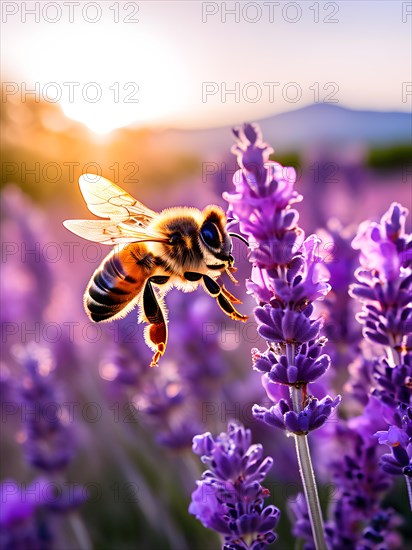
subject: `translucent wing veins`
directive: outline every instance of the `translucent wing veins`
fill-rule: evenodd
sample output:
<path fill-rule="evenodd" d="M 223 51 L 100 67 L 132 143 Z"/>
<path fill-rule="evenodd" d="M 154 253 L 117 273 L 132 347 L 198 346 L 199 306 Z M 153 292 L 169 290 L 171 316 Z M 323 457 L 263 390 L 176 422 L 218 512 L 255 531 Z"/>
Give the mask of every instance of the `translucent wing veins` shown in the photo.
<path fill-rule="evenodd" d="M 90 211 L 101 218 L 106 218 L 102 220 L 68 220 L 63 222 L 65 227 L 77 235 L 89 240 L 109 245 L 142 241 L 160 241 L 165 242 L 165 235 L 154 232 L 149 233 L 146 229 L 147 225 L 156 217 L 157 213 L 146 207 L 112 182 L 100 176 L 85 174 L 80 177 L 79 184 L 82 194 Z"/>
<path fill-rule="evenodd" d="M 94 214 L 103 218 L 109 218 L 118 220 L 133 217 L 143 225 L 147 225 L 156 216 L 155 212 L 145 206 L 115 184 L 104 178 L 96 175 L 85 174 L 80 177 L 79 182 L 79 186 L 89 210 Z"/>

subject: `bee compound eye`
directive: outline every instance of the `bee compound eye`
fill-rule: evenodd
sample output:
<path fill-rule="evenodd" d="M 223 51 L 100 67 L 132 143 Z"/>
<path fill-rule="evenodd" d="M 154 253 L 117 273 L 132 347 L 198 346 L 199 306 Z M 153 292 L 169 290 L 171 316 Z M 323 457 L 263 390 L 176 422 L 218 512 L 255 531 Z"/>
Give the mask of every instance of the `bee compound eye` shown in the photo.
<path fill-rule="evenodd" d="M 216 249 L 220 247 L 220 236 L 217 227 L 214 223 L 210 222 L 205 222 L 202 227 L 200 233 L 202 239 L 204 243 L 208 246 Z"/>

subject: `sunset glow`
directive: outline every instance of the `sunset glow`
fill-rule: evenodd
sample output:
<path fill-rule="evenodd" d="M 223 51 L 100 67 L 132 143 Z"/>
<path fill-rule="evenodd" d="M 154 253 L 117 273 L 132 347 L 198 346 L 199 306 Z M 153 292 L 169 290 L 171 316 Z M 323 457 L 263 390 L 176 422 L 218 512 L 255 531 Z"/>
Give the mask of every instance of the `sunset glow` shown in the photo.
<path fill-rule="evenodd" d="M 114 51 L 111 41 L 102 40 L 99 48 L 106 50 L 101 57 L 108 62 L 91 68 L 89 60 L 78 68 L 84 83 L 73 89 L 72 98 L 66 93 L 60 103 L 66 116 L 83 123 L 96 133 L 105 134 L 117 128 L 134 124 L 156 124 L 168 119 L 179 110 L 183 98 L 177 87 L 173 87 L 172 83 L 182 79 L 182 73 L 179 60 L 171 48 L 167 49 L 155 35 L 141 34 L 135 47 L 131 53 L 121 46 Z M 81 49 L 78 44 L 78 54 L 73 58 L 81 58 Z"/>
<path fill-rule="evenodd" d="M 405 2 L 377 2 L 371 12 L 369 2 L 344 2 L 321 6 L 307 2 L 273 5 L 273 12 L 252 2 L 246 11 L 241 2 L 234 2 L 231 13 L 227 3 L 205 2 L 113 2 L 61 3 L 22 2 L 20 7 L 9 1 L 2 13 L 5 22 L 2 39 L 3 50 L 9 53 L 2 58 L 3 79 L 13 83 L 24 102 L 24 89 L 37 90 L 37 100 L 58 103 L 68 117 L 84 124 L 96 133 L 103 134 L 127 125 L 187 128 L 203 128 L 237 124 L 244 120 L 256 120 L 316 103 L 332 102 L 352 109 L 408 110 L 410 97 L 407 86 L 410 61 L 407 55 L 399 57 L 398 50 L 409 51 L 410 35 L 407 12 L 403 13 Z M 252 14 L 258 15 L 259 31 L 253 35 L 253 40 L 243 40 L 253 29 Z M 385 79 L 381 78 L 381 64 L 385 62 Z M 357 64 L 353 64 L 352 51 L 357 51 Z M 347 35 L 351 35 L 351 48 L 347 42 Z M 366 44 L 374 44 L 372 51 Z"/>
<path fill-rule="evenodd" d="M 176 51 L 162 40 L 161 36 L 143 30 L 133 33 L 129 27 L 124 28 L 117 25 L 93 27 L 78 25 L 74 39 L 70 36 L 72 29 L 65 27 L 61 30 L 53 26 L 46 34 L 39 32 L 36 41 L 30 45 L 30 55 L 34 57 L 32 65 L 22 54 L 16 53 L 16 63 L 9 73 L 23 69 L 27 80 L 16 85 L 18 95 L 32 92 L 35 99 L 59 104 L 67 117 L 82 123 L 98 134 L 105 134 L 117 128 L 135 124 L 158 124 L 168 120 L 176 114 L 184 103 L 184 91 L 187 87 L 180 88 L 184 76 L 180 59 Z M 57 48 L 49 48 L 50 43 L 59 44 Z"/>

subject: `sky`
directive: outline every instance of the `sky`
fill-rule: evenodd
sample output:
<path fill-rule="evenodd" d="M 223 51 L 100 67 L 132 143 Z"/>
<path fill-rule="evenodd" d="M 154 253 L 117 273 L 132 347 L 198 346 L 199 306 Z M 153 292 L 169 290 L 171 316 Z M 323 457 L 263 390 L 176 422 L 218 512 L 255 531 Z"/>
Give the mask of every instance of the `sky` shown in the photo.
<path fill-rule="evenodd" d="M 256 119 L 305 106 L 314 102 L 330 102 L 356 109 L 408 111 L 411 107 L 411 40 L 412 2 L 348 0 L 333 2 L 300 1 L 254 2 L 152 1 L 120 2 L 108 0 L 103 2 L 73 1 L 2 1 L 2 59 L 3 101 L 23 100 L 30 96 L 59 104 L 67 116 L 80 121 L 96 132 L 103 133 L 124 125 L 189 128 L 200 128 L 234 124 L 246 119 Z"/>

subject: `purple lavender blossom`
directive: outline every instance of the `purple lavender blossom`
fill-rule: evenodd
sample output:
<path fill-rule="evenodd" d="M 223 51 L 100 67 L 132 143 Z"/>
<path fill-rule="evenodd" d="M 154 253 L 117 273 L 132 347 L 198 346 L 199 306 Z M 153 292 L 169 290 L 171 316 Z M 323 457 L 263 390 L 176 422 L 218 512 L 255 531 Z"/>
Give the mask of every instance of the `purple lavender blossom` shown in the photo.
<path fill-rule="evenodd" d="M 257 302 L 258 306 L 255 311 L 259 334 L 266 341 L 267 349 L 263 353 L 252 349 L 254 368 L 263 373 L 262 381 L 266 391 L 270 382 L 290 386 L 290 397 L 281 399 L 269 409 L 255 405 L 252 410 L 255 417 L 271 426 L 280 428 L 294 434 L 299 467 L 309 508 L 309 514 L 313 536 L 318 548 L 325 548 L 323 525 L 318 495 L 306 436 L 308 432 L 319 428 L 325 423 L 341 399 L 326 396 L 320 401 L 308 393 L 308 384 L 315 382 L 326 372 L 330 364 L 329 356 L 320 353 L 326 341 L 320 334 L 323 322 L 316 314 L 314 302 L 323 299 L 330 289 L 327 271 L 318 252 L 320 241 L 316 234 L 305 238 L 305 233 L 298 225 L 299 213 L 290 206 L 303 198 L 294 189 L 296 175 L 294 170 L 268 160 L 272 150 L 262 139 L 259 128 L 255 125 L 245 124 L 242 129 L 234 131 L 237 142 L 233 150 L 237 157 L 240 168 L 234 177 L 235 192 L 223 194 L 229 205 L 228 215 L 238 222 L 240 230 L 247 238 L 251 249 L 249 261 L 253 264 L 251 278 L 246 286 Z"/>
<path fill-rule="evenodd" d="M 261 445 L 251 444 L 251 432 L 239 424 L 229 423 L 227 432 L 213 438 L 209 432 L 193 438 L 193 450 L 209 468 L 202 474 L 202 480 L 197 482 L 198 488 L 193 492 L 189 512 L 197 517 L 204 525 L 224 535 L 225 541 L 223 548 L 227 550 L 249 549 L 260 550 L 273 542 L 276 538 L 275 530 L 280 512 L 274 505 L 264 506 L 264 499 L 269 496 L 269 491 L 261 485 L 272 465 L 273 461 L 270 457 L 263 458 L 263 450 Z"/>
<path fill-rule="evenodd" d="M 405 224 L 408 210 L 395 202 L 383 216 L 379 224 L 367 221 L 362 223 L 352 246 L 361 251 L 360 260 L 361 266 L 355 273 L 358 280 L 351 288 L 351 295 L 362 302 L 363 308 L 358 320 L 364 325 L 363 334 L 368 341 L 383 346 L 386 356 L 372 361 L 373 398 L 379 399 L 385 407 L 385 414 L 388 424 L 387 429 L 379 431 L 375 434 L 381 444 L 387 444 L 391 450 L 391 454 L 382 455 L 381 464 L 383 471 L 393 475 L 404 475 L 412 509 L 412 463 L 412 401 L 411 370 L 412 356 L 410 352 L 412 325 L 412 236 L 405 233 Z"/>
<path fill-rule="evenodd" d="M 293 365 L 289 365 L 287 356 L 280 351 L 277 355 L 270 348 L 261 354 L 256 350 L 253 355 L 254 369 L 263 373 L 273 382 L 293 386 L 303 386 L 316 380 L 326 372 L 330 364 L 330 359 L 328 355 L 321 353 L 326 340 L 323 337 L 318 339 L 310 341 L 301 345 L 298 352 L 296 353 Z"/>
<path fill-rule="evenodd" d="M 399 353 L 403 350 L 405 336 L 412 333 L 412 256 L 411 252 L 412 244 L 412 237 L 405 233 L 405 222 L 408 210 L 394 202 L 382 218 L 380 224 L 366 221 L 362 223 L 352 244 L 354 248 L 360 250 L 360 262 L 361 266 L 355 273 L 358 282 L 350 287 L 350 294 L 364 303 L 362 313 L 358 315 L 359 322 L 364 325 L 363 336 L 372 342 L 392 348 Z"/>
<path fill-rule="evenodd" d="M 34 550 L 47 550 L 51 548 L 52 536 L 46 524 L 38 512 L 47 505 L 48 500 L 45 488 L 46 479 L 38 478 L 28 485 L 17 483 L 13 480 L 7 479 L 0 483 L 0 548 L 7 550 L 13 550 L 18 548 Z"/>
<path fill-rule="evenodd" d="M 315 550 L 308 509 L 304 495 L 302 493 L 298 493 L 288 504 L 288 509 L 292 517 L 293 525 L 293 534 L 297 537 L 302 539 L 305 541 L 304 550 Z"/>
<path fill-rule="evenodd" d="M 364 407 L 368 404 L 374 383 L 373 373 L 375 361 L 369 358 L 367 358 L 358 351 L 358 356 L 348 365 L 349 378 L 344 386 L 344 390 L 359 403 Z"/>
<path fill-rule="evenodd" d="M 190 386 L 172 362 L 164 365 L 161 373 L 155 373 L 149 372 L 141 384 L 137 393 L 133 399 L 139 411 L 143 413 L 146 423 L 151 426 L 155 434 L 155 438 L 158 443 L 169 448 L 178 449 L 187 448 L 194 436 L 202 430 L 201 416 L 199 410 L 199 404 L 191 397 Z"/>
<path fill-rule="evenodd" d="M 41 215 L 39 211 L 19 188 L 13 185 L 8 185 L 1 193 L 2 225 L 3 239 L 7 243 L 1 282 L 1 316 L 2 322 L 16 322 L 42 319 L 45 305 L 49 302 L 53 286 L 52 273 L 49 264 L 45 261 L 39 261 L 39 255 L 40 243 L 44 243 L 47 232 Z"/>
<path fill-rule="evenodd" d="M 125 386 L 130 387 L 137 385 L 139 378 L 143 375 L 144 371 L 143 366 L 140 362 L 136 360 L 136 356 L 124 346 L 119 345 L 115 346 L 112 346 L 106 353 L 99 366 L 100 375 L 104 379 L 114 383 L 110 387 L 118 389 L 117 385 L 121 387 Z"/>
<path fill-rule="evenodd" d="M 254 417 L 264 422 L 270 426 L 279 428 L 298 435 L 303 435 L 319 428 L 327 421 L 333 411 L 340 402 L 340 395 L 334 399 L 328 396 L 320 400 L 310 396 L 308 404 L 298 413 L 294 411 L 291 402 L 288 400 L 282 399 L 276 404 L 269 408 L 254 405 L 252 410 Z"/>
<path fill-rule="evenodd" d="M 254 351 L 254 368 L 262 373 L 272 381 L 301 389 L 322 376 L 329 367 L 330 357 L 320 353 L 325 341 L 320 335 L 322 320 L 313 316 L 315 312 L 312 302 L 323 298 L 330 288 L 326 281 L 327 273 L 317 252 L 319 241 L 314 234 L 305 239 L 304 231 L 298 226 L 299 213 L 290 206 L 302 198 L 294 189 L 296 175 L 293 170 L 268 160 L 272 149 L 262 141 L 259 127 L 247 124 L 242 129 L 235 132 L 237 143 L 233 150 L 237 156 L 240 169 L 234 176 L 235 192 L 223 194 L 229 204 L 229 215 L 239 222 L 240 230 L 248 239 L 252 251 L 250 257 L 253 266 L 251 279 L 247 284 L 249 290 L 255 297 L 259 305 L 255 311 L 259 334 L 267 341 L 268 349 L 262 353 Z M 290 426 L 302 433 L 321 426 L 331 409 L 330 405 L 336 406 L 339 402 L 330 398 L 323 404 L 308 396 L 305 411 L 294 413 L 286 402 L 271 409 L 274 416 L 267 412 L 265 418 L 274 420 L 271 425 Z M 256 418 L 263 419 L 263 409 L 254 407 Z M 283 420 L 283 414 L 288 414 L 288 421 Z"/>
<path fill-rule="evenodd" d="M 325 531 L 330 548 L 335 549 L 346 548 L 367 548 L 362 541 L 365 531 L 372 526 L 376 517 L 387 512 L 381 508 L 382 497 L 392 484 L 388 475 L 382 472 L 379 466 L 380 452 L 373 439 L 373 433 L 376 428 L 376 420 L 382 412 L 382 405 L 374 400 L 362 416 L 353 419 L 345 425 L 341 423 L 336 426 L 335 440 L 337 444 L 336 457 L 330 464 L 335 485 L 330 514 L 330 519 L 325 526 Z"/>
<path fill-rule="evenodd" d="M 383 498 L 392 485 L 391 475 L 399 475 L 407 464 L 404 450 L 395 451 L 403 465 L 397 462 L 393 454 L 383 455 L 376 442 L 379 437 L 382 443 L 398 445 L 407 443 L 409 438 L 401 435 L 401 429 L 388 429 L 388 424 L 395 423 L 402 429 L 402 411 L 406 412 L 409 408 L 410 393 L 407 389 L 409 371 L 406 365 L 392 367 L 386 358 L 373 359 L 367 349 L 368 341 L 362 347 L 369 357 L 359 356 L 350 369 L 350 379 L 346 386 L 365 407 L 361 415 L 352 418 L 345 423 L 341 421 L 335 427 L 335 458 L 330 465 L 335 483 L 335 500 L 330 511 L 330 521 L 324 526 L 330 548 L 352 547 L 367 550 L 390 547 L 397 548 L 403 547 L 395 530 L 400 521 L 398 514 L 381 506 Z M 408 357 L 404 355 L 404 361 L 408 364 Z M 375 435 L 377 429 L 381 430 Z"/>
<path fill-rule="evenodd" d="M 373 517 L 368 526 L 363 531 L 361 540 L 357 547 L 360 550 L 380 550 L 384 548 L 400 548 L 402 544 L 400 538 L 395 531 L 400 522 L 399 517 L 393 510 L 387 509 L 379 512 Z"/>
<path fill-rule="evenodd" d="M 358 264 L 358 255 L 351 245 L 356 232 L 355 226 L 345 227 L 334 217 L 326 223 L 326 230 L 320 230 L 318 233 L 323 242 L 323 249 L 330 276 L 331 292 L 324 298 L 328 313 L 324 329 L 329 342 L 326 347 L 326 353 L 330 354 L 334 368 L 335 377 L 347 372 L 348 365 L 355 360 L 358 354 L 357 347 L 362 338 L 361 330 L 354 316 L 354 303 L 348 292 L 349 287 L 354 281 L 354 272 Z"/>
<path fill-rule="evenodd" d="M 378 398 L 384 403 L 393 409 L 400 404 L 411 405 L 412 385 L 412 354 L 404 355 L 402 364 L 397 365 L 393 367 L 389 363 L 385 358 L 375 361 L 372 371 L 375 383 L 373 391 L 373 395 Z"/>
<path fill-rule="evenodd" d="M 0 547 L 9 550 L 16 548 L 26 548 L 36 550 L 49 550 L 58 539 L 54 527 L 55 520 L 50 515 L 55 513 L 70 514 L 87 500 L 87 492 L 83 486 L 76 486 L 73 490 L 63 482 L 63 471 L 74 457 L 74 444 L 68 414 L 53 383 L 53 359 L 48 350 L 39 346 L 33 342 L 25 347 L 14 348 L 15 357 L 22 363 L 25 371 L 16 388 L 20 395 L 24 435 L 23 446 L 27 463 L 34 468 L 41 471 L 42 475 L 28 485 L 7 480 L 1 484 L 0 531 Z M 65 487 L 59 487 L 58 479 Z"/>
<path fill-rule="evenodd" d="M 400 420 L 400 426 L 392 425 L 385 431 L 379 431 L 374 435 L 378 438 L 378 442 L 383 445 L 387 445 L 391 449 L 391 454 L 386 454 L 382 456 L 381 461 L 382 469 L 386 472 L 393 475 L 403 475 L 412 480 L 412 408 L 407 406 Z"/>
<path fill-rule="evenodd" d="M 54 386 L 52 373 L 53 365 L 53 359 L 48 350 L 32 343 L 15 351 L 16 356 L 24 366 L 26 372 L 19 387 L 23 414 L 24 432 L 24 439 L 23 446 L 26 460 L 30 466 L 43 472 L 42 485 L 52 481 L 51 487 L 55 489 L 53 482 L 57 473 L 60 477 L 74 457 L 75 447 L 72 427 L 69 423 L 71 417 L 62 403 L 63 399 Z M 87 491 L 79 485 L 73 492 L 69 488 L 58 491 L 55 496 L 48 491 L 47 509 L 54 512 L 69 512 L 83 504 L 87 498 Z"/>
<path fill-rule="evenodd" d="M 37 496 L 43 493 L 34 490 L 35 481 L 29 486 L 27 492 L 17 483 L 13 480 L 7 479 L 0 483 L 1 506 L 0 509 L 0 526 L 3 527 L 24 521 L 33 515 L 37 507 L 43 503 L 40 500 Z"/>
<path fill-rule="evenodd" d="M 46 349 L 31 345 L 21 351 L 20 358 L 26 371 L 20 389 L 25 425 L 25 436 L 24 449 L 28 463 L 34 467 L 46 472 L 54 472 L 65 468 L 70 462 L 74 455 L 74 449 L 72 432 L 68 423 L 69 416 L 60 403 L 54 387 L 51 381 L 50 373 L 52 366 L 52 357 Z"/>
<path fill-rule="evenodd" d="M 400 384 L 395 391 L 390 374 L 387 383 L 382 379 L 382 372 L 378 377 L 376 373 L 381 361 L 365 359 L 360 357 L 356 369 L 352 368 L 350 376 L 356 375 L 356 382 L 352 381 L 348 387 L 355 388 L 365 407 L 362 414 L 351 419 L 345 423 L 341 420 L 335 427 L 335 458 L 330 465 L 335 483 L 334 501 L 330 510 L 330 519 L 324 526 L 330 548 L 354 547 L 365 550 L 382 549 L 384 540 L 388 547 L 398 548 L 402 547 L 396 528 L 400 522 L 398 514 L 382 507 L 382 499 L 392 484 L 391 475 L 401 475 L 407 463 L 404 450 L 397 451 L 401 464 L 396 459 L 393 454 L 383 455 L 376 443 L 377 435 L 383 443 L 396 443 L 399 438 L 405 444 L 409 438 L 400 435 L 401 430 L 384 430 L 388 422 L 401 421 L 401 416 L 397 413 L 398 407 L 393 406 L 395 396 L 405 395 Z M 403 404 L 401 409 L 408 409 L 407 405 Z M 396 369 L 391 369 L 392 375 Z M 378 428 L 383 428 L 376 434 Z M 377 386 L 382 390 L 376 391 Z M 386 398 L 380 399 L 383 394 Z"/>

